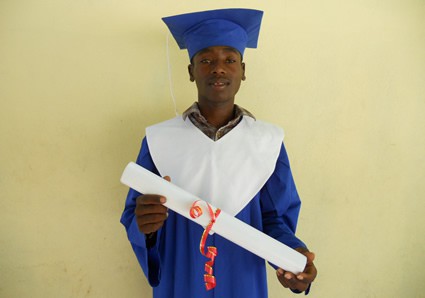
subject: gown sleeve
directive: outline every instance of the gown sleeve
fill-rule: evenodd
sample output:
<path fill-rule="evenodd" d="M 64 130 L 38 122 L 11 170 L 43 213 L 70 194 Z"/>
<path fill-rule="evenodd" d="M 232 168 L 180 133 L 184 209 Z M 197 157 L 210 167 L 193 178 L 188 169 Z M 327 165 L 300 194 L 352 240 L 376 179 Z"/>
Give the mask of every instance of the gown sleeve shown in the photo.
<path fill-rule="evenodd" d="M 300 239 L 298 239 L 295 235 L 301 203 L 292 174 L 287 153 L 283 143 L 277 162 L 275 170 L 261 191 L 261 198 L 263 222 L 263 231 L 270 236 L 292 248 L 307 247 Z M 310 292 L 311 283 L 305 292 L 305 296 Z M 300 295 L 301 291 L 290 289 L 294 293 Z M 276 269 L 276 265 L 270 264 Z"/>
<path fill-rule="evenodd" d="M 140 265 L 142 268 L 151 286 L 154 287 L 158 285 L 160 280 L 161 267 L 158 248 L 158 243 L 160 238 L 161 228 L 157 233 L 157 241 L 148 247 L 146 244 L 146 236 L 142 233 L 139 230 L 134 214 L 136 204 L 135 200 L 141 194 L 130 188 L 126 199 L 124 211 L 121 218 L 121 222 L 124 226 L 129 240 Z M 151 157 L 147 143 L 146 138 L 144 138 L 142 144 L 140 152 L 138 157 L 136 163 L 154 173 L 159 175 L 158 171 L 155 166 Z"/>
<path fill-rule="evenodd" d="M 292 248 L 307 247 L 302 241 L 295 236 L 296 229 L 301 203 L 290 168 L 289 161 L 284 145 L 282 144 L 280 153 L 277 161 L 275 170 L 261 191 L 261 202 L 263 221 L 263 231 L 270 236 Z"/>

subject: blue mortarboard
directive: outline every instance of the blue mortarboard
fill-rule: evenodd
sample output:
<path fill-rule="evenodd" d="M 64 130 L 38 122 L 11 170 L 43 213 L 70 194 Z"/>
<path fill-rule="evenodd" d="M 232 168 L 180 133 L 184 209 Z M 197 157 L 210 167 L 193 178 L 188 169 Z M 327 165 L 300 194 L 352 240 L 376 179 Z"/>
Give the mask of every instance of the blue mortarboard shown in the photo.
<path fill-rule="evenodd" d="M 162 18 L 168 27 L 180 48 L 188 50 L 190 59 L 199 51 L 205 48 L 213 46 L 229 46 L 238 50 L 243 57 L 245 47 L 253 48 L 257 47 L 258 38 L 263 12 L 258 10 L 248 9 L 221 9 L 190 13 Z"/>

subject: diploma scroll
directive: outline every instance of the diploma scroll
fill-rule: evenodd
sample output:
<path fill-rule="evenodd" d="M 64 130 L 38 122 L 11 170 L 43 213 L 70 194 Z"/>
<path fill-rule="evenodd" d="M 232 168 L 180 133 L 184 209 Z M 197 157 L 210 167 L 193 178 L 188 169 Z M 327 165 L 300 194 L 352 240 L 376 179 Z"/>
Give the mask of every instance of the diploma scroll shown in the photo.
<path fill-rule="evenodd" d="M 247 224 L 232 216 L 222 210 L 212 228 L 212 231 L 277 266 L 287 271 L 297 274 L 303 272 L 306 264 L 306 257 L 298 252 Z M 145 194 L 157 194 L 166 197 L 167 201 L 164 205 L 168 208 L 193 221 L 205 227 L 209 224 L 210 220 L 209 214 L 204 205 L 202 215 L 196 218 L 190 217 L 190 209 L 194 201 L 201 199 L 156 175 L 133 162 L 130 162 L 125 169 L 121 178 L 122 183 L 139 192 Z M 216 207 L 212 206 L 215 212 Z"/>

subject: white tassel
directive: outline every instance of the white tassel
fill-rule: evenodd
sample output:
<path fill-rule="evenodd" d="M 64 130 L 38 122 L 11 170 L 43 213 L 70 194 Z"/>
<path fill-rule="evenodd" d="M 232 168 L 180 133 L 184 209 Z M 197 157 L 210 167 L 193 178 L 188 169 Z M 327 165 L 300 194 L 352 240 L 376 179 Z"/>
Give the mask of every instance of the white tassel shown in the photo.
<path fill-rule="evenodd" d="M 169 84 L 170 92 L 172 100 L 174 106 L 174 110 L 177 117 L 179 114 L 177 110 L 176 102 L 173 90 L 173 85 L 171 67 L 169 53 L 169 38 L 170 34 L 171 33 L 167 32 L 166 41 L 166 50 L 167 62 L 168 70 Z"/>

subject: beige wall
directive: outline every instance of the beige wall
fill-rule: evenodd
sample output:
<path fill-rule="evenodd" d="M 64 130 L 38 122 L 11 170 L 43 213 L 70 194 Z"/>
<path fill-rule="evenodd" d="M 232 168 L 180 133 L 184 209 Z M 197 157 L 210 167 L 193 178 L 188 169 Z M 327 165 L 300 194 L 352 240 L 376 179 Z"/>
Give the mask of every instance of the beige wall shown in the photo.
<path fill-rule="evenodd" d="M 151 297 L 150 290 L 132 252 L 119 221 L 127 189 L 119 183 L 119 177 L 126 163 L 135 159 L 145 126 L 174 116 L 168 88 L 165 42 L 166 30 L 159 17 L 177 13 L 229 6 L 228 1 L 188 1 L 2 0 L 0 8 L 0 297 Z M 258 50 L 246 51 L 247 78 L 237 99 L 240 104 L 255 113 L 257 117 L 283 126 L 286 131 L 286 142 L 303 205 L 299 223 L 299 234 L 316 253 L 319 276 L 310 297 L 423 297 L 425 226 L 423 217 L 425 189 L 425 8 L 423 0 L 313 1 L 246 1 L 232 1 L 231 7 L 253 7 L 266 10 Z M 172 42 L 169 47 L 177 106 L 180 112 L 196 99 L 196 92 L 186 73 L 187 55 Z M 280 287 L 270 270 L 270 297 L 290 297 L 289 292 Z"/>

